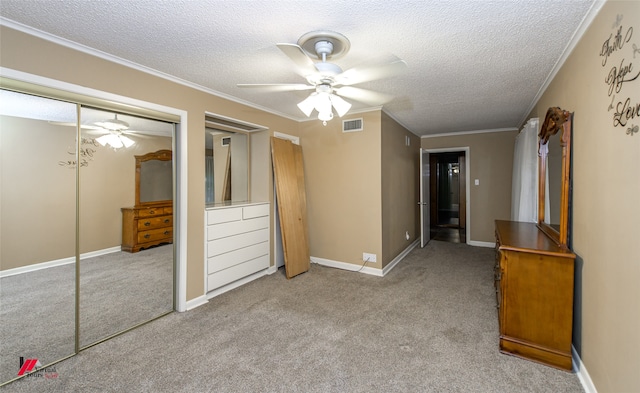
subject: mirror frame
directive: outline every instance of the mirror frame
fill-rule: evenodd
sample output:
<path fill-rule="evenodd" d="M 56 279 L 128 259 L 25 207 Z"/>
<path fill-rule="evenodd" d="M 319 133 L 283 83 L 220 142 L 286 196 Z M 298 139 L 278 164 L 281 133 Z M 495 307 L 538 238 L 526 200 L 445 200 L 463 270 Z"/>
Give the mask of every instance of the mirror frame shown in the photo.
<path fill-rule="evenodd" d="M 172 203 L 172 200 L 166 200 L 146 202 L 140 202 L 140 183 L 141 163 L 144 162 L 153 160 L 168 161 L 172 160 L 172 150 L 157 150 L 159 151 L 149 153 L 142 155 L 136 155 L 135 158 L 136 163 L 135 166 L 135 206 L 148 206 L 163 205 L 167 204 Z"/>
<path fill-rule="evenodd" d="M 549 237 L 557 243 L 560 248 L 567 249 L 570 188 L 571 142 L 571 137 L 573 118 L 573 113 L 563 110 L 558 107 L 551 107 L 548 110 L 539 133 L 539 151 L 538 166 L 539 170 L 538 219 L 538 227 Z M 561 131 L 560 138 L 560 143 L 562 151 L 561 170 L 560 223 L 558 230 L 549 224 L 545 223 L 545 196 L 547 164 L 547 149 L 542 147 L 548 143 L 550 137 Z"/>

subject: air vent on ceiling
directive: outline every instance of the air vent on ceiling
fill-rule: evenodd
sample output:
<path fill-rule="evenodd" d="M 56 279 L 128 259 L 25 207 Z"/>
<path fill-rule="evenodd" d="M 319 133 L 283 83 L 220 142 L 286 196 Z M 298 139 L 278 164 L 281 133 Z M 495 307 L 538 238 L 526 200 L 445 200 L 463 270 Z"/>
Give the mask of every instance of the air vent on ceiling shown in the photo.
<path fill-rule="evenodd" d="M 345 132 L 353 132 L 362 131 L 363 129 L 363 118 L 358 118 L 360 119 L 343 120 L 342 125 L 342 131 Z"/>

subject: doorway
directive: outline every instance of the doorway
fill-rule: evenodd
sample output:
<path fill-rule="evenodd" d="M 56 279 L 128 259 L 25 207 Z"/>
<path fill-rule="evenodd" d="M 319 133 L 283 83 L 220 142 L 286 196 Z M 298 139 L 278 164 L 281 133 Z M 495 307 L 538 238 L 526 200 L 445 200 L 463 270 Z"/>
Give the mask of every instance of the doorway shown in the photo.
<path fill-rule="evenodd" d="M 430 190 L 430 238 L 436 240 L 459 243 L 466 243 L 466 156 L 465 151 L 454 151 L 450 152 L 432 153 L 429 156 Z"/>

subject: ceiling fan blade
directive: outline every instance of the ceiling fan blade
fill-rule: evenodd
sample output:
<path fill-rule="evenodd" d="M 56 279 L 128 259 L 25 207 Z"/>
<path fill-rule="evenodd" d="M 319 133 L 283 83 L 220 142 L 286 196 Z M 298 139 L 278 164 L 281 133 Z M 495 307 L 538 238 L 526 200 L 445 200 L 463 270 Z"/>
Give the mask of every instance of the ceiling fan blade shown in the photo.
<path fill-rule="evenodd" d="M 301 76 L 305 77 L 312 74 L 317 73 L 314 63 L 306 54 L 301 47 L 295 44 L 285 43 L 276 44 L 280 50 L 284 53 L 296 64 L 298 68 L 298 72 Z"/>
<path fill-rule="evenodd" d="M 312 85 L 302 84 L 237 84 L 237 87 L 248 88 L 259 88 L 268 91 L 276 92 L 279 91 L 296 91 L 311 90 L 316 88 Z"/>
<path fill-rule="evenodd" d="M 336 76 L 335 79 L 336 83 L 340 85 L 351 85 L 394 76 L 399 74 L 405 71 L 407 67 L 407 63 L 403 60 L 397 60 L 390 63 L 376 66 L 357 68 L 359 67 L 352 68 Z"/>
<path fill-rule="evenodd" d="M 392 100 L 394 97 L 390 95 L 373 91 L 355 87 L 349 86 L 344 86 L 339 88 L 335 88 L 334 90 L 338 95 L 358 101 L 371 105 L 381 105 Z"/>

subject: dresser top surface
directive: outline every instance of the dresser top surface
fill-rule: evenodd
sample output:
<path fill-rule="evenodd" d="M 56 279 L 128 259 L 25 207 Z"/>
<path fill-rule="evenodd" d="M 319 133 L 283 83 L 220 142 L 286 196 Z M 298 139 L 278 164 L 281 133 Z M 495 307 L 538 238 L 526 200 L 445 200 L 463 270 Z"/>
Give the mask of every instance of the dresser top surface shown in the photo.
<path fill-rule="evenodd" d="M 575 254 L 572 251 L 560 248 L 557 244 L 541 231 L 535 223 L 496 220 L 496 232 L 500 245 L 500 249 L 510 249 L 514 250 L 538 252 L 571 258 L 575 258 Z"/>

